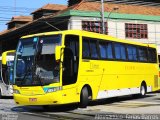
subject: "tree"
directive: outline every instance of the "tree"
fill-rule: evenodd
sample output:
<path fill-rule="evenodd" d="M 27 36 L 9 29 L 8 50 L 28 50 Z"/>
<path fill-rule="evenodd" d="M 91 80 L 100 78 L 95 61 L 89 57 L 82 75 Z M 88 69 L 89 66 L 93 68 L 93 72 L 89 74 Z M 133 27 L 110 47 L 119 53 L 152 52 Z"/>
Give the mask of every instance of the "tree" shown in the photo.
<path fill-rule="evenodd" d="M 72 5 L 80 3 L 82 0 L 68 0 L 68 6 L 72 6 Z"/>

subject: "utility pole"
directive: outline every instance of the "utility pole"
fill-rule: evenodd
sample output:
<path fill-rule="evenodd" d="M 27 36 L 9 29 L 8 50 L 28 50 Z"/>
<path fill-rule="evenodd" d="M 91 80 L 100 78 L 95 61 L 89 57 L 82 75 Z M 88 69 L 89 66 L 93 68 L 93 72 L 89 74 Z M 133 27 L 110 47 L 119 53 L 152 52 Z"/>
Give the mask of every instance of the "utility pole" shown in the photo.
<path fill-rule="evenodd" d="M 101 0 L 101 13 L 102 25 L 102 33 L 105 34 L 105 30 L 104 21 L 104 0 Z"/>
<path fill-rule="evenodd" d="M 104 0 L 101 0 L 101 13 L 102 27 L 102 33 L 105 34 L 106 30 L 105 32 L 105 28 L 104 15 Z M 117 6 L 113 8 L 109 13 L 107 19 L 107 23 L 108 25 L 108 20 L 112 12 L 119 9 Z"/>

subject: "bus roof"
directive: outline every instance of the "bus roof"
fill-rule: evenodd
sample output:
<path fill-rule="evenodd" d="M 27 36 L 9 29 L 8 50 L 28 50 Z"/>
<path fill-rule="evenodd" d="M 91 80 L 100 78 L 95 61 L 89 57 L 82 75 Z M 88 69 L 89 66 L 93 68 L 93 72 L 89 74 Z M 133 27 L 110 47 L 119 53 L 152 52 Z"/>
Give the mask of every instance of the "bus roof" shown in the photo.
<path fill-rule="evenodd" d="M 136 45 L 145 46 L 156 48 L 156 45 L 154 44 L 149 44 L 145 43 L 147 44 L 142 43 L 129 40 L 120 39 L 109 35 L 99 34 L 100 33 L 91 32 L 80 30 L 66 30 L 62 31 L 59 31 L 47 32 L 35 34 L 25 36 L 21 37 L 22 39 L 27 38 L 39 36 L 44 36 L 51 35 L 56 34 L 54 35 L 59 34 L 71 34 L 83 36 L 95 38 L 100 39 L 106 40 L 110 40 L 115 42 L 119 42 L 128 44 L 132 44 Z"/>

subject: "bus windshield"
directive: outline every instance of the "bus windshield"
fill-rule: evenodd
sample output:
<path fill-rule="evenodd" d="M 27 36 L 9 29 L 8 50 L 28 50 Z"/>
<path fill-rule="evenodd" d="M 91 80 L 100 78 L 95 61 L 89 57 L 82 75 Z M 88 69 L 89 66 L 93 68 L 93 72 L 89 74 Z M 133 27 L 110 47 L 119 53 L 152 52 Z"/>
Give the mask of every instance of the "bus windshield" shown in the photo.
<path fill-rule="evenodd" d="M 8 65 L 7 70 L 8 77 L 7 75 L 7 78 L 9 79 L 7 79 L 10 85 L 11 84 L 12 86 L 13 82 L 13 69 L 14 61 L 12 60 L 8 61 L 7 62 L 7 67 Z"/>
<path fill-rule="evenodd" d="M 61 35 L 51 35 L 53 36 L 48 36 L 34 37 L 30 38 L 22 39 L 19 41 L 18 48 L 16 52 L 15 62 L 14 66 L 15 78 L 15 84 L 19 86 L 31 86 L 48 85 L 52 83 L 56 83 L 59 82 L 59 63 L 55 61 L 55 46 L 61 44 Z"/>
<path fill-rule="evenodd" d="M 7 85 L 12 85 L 13 83 L 13 69 L 14 57 L 14 53 L 16 52 L 12 51 L 5 51 L 7 52 L 3 52 L 2 55 L 1 71 L 1 77 L 3 78 L 1 78 L 4 84 Z"/>

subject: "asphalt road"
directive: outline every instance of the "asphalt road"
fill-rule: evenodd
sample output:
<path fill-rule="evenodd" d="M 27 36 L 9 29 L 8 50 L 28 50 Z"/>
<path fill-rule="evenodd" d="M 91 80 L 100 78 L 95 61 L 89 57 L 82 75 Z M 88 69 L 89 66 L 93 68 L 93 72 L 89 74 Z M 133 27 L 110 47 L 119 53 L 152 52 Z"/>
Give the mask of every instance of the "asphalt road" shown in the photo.
<path fill-rule="evenodd" d="M 157 93 L 151 93 L 149 94 L 144 98 L 129 96 L 121 97 L 117 98 L 113 98 L 96 101 L 90 102 L 89 106 L 88 107 L 83 109 L 79 108 L 77 104 L 66 105 L 60 106 L 52 106 L 46 109 L 41 108 L 43 107 L 31 106 L 27 106 L 29 107 L 23 106 L 17 106 L 12 98 L 4 98 L 0 99 L 0 120 L 55 120 L 68 120 L 72 119 L 81 120 L 87 119 L 90 120 L 97 119 L 97 120 L 106 119 L 153 119 L 157 120 L 160 119 L 160 92 L 155 92 Z"/>

